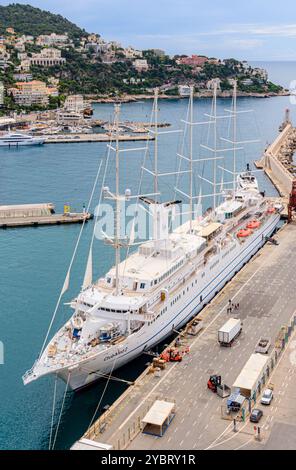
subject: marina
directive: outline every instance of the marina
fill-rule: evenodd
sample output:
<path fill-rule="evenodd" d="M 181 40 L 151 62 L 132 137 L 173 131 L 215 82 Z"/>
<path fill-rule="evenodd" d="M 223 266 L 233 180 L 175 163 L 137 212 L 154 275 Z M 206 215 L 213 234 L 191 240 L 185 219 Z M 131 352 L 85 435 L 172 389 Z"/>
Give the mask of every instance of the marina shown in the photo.
<path fill-rule="evenodd" d="M 114 132 L 109 149 L 115 153 L 115 189 L 110 190 L 103 179 L 101 194 L 106 199 L 115 203 L 114 234 L 105 236 L 105 241 L 114 247 L 116 264 L 99 280 L 93 280 L 92 249 L 91 244 L 81 293 L 69 304 L 74 311 L 69 321 L 47 343 L 50 327 L 38 359 L 22 378 L 25 385 L 45 375 L 54 374 L 65 382 L 70 389 L 77 390 L 120 367 L 166 338 L 171 332 L 181 327 L 195 314 L 203 308 L 266 241 L 274 233 L 284 206 L 267 199 L 259 190 L 257 181 L 247 165 L 246 171 L 236 172 L 236 145 L 219 151 L 233 152 L 232 170 L 225 169 L 232 174 L 231 189 L 225 188 L 226 182 L 217 183 L 217 143 L 215 139 L 212 159 L 202 159 L 202 163 L 214 159 L 213 176 L 213 207 L 198 217 L 194 214 L 193 204 L 195 196 L 193 192 L 194 173 L 193 166 L 193 87 L 190 87 L 189 109 L 190 121 L 184 121 L 188 125 L 191 144 L 188 156 L 177 155 L 189 162 L 189 169 L 183 166 L 177 176 L 186 173 L 189 177 L 189 189 L 187 193 L 175 186 L 175 192 L 187 200 L 189 208 L 188 219 L 170 232 L 169 225 L 169 215 L 175 212 L 175 206 L 181 204 L 181 200 L 159 200 L 158 139 L 159 133 L 154 131 L 155 139 L 153 151 L 154 164 L 153 171 L 147 168 L 144 158 L 140 183 L 140 194 L 133 197 L 130 189 L 126 189 L 123 196 L 120 192 L 119 105 L 115 105 Z M 119 217 L 121 201 L 129 202 L 132 197 L 146 205 L 151 216 L 152 240 L 137 244 L 139 250 L 121 261 L 121 249 L 134 246 L 134 234 L 129 234 L 126 239 L 122 239 Z M 230 119 L 234 130 L 227 140 L 236 143 L 237 95 L 235 81 Z M 143 171 L 152 176 L 153 192 L 146 193 L 142 188 Z M 158 109 L 158 90 L 156 88 L 151 120 L 157 123 Z M 217 109 L 217 87 L 213 86 L 213 109 Z M 217 184 L 222 185 L 221 200 L 217 201 Z M 210 124 L 217 126 L 217 118 L 215 113 Z M 70 277 L 70 267 L 64 282 Z M 215 126 L 214 133 L 216 139 L 217 130 Z M 222 179 L 225 172 L 222 166 Z"/>
<path fill-rule="evenodd" d="M 21 466 L 28 460 L 57 464 L 58 460 L 71 467 L 120 465 L 136 470 L 142 465 L 240 466 L 241 457 L 252 467 L 272 464 L 276 450 L 282 460 L 287 450 L 296 451 L 296 103 L 295 56 L 296 26 L 291 21 L 296 6 L 289 0 L 283 8 L 273 1 L 243 4 L 193 1 L 150 2 L 145 9 L 124 1 L 101 2 L 99 9 L 92 0 L 72 2 L 2 0 L 0 7 L 0 373 L 0 462 Z"/>

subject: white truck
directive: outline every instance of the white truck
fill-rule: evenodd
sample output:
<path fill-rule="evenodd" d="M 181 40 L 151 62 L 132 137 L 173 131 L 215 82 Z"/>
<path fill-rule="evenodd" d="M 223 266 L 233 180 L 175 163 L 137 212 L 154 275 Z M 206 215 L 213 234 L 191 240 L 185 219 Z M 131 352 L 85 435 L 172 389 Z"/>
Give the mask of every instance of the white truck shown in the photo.
<path fill-rule="evenodd" d="M 242 330 L 242 323 L 240 319 L 231 318 L 219 329 L 218 334 L 218 342 L 219 342 L 221 346 L 231 346 L 232 342 L 239 336 Z"/>

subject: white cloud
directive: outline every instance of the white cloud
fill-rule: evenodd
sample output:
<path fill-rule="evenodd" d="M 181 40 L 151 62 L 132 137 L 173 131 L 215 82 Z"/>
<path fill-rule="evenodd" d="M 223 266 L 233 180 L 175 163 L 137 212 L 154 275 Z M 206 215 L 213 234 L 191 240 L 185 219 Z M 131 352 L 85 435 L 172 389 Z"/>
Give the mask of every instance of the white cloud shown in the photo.
<path fill-rule="evenodd" d="M 264 44 L 265 41 L 259 39 L 255 39 L 249 38 L 251 39 L 239 39 L 227 40 L 223 42 L 222 46 L 230 49 L 239 50 L 249 50 L 254 49 L 260 47 Z"/>
<path fill-rule="evenodd" d="M 245 34 L 262 36 L 281 37 L 296 37 L 296 24 L 269 25 L 257 24 L 250 24 L 238 24 L 226 26 L 225 28 L 211 31 L 197 33 L 197 35 L 204 36 L 210 36 L 238 34 Z"/>

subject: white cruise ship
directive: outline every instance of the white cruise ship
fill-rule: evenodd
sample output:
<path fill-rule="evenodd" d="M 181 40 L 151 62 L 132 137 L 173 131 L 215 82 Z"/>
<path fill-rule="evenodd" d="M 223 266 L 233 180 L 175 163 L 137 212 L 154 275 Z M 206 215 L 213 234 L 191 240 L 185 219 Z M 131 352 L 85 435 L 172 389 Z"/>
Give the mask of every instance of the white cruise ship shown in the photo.
<path fill-rule="evenodd" d="M 154 176 L 154 196 L 142 194 L 140 198 L 153 218 L 153 235 L 151 240 L 139 244 L 136 251 L 120 262 L 120 249 L 123 245 L 119 238 L 118 219 L 115 225 L 115 235 L 111 242 L 116 250 L 116 263 L 104 277 L 94 282 L 88 282 L 71 305 L 75 313 L 46 345 L 47 336 L 39 357 L 33 366 L 23 377 L 25 384 L 49 374 L 54 374 L 64 380 L 71 389 L 76 390 L 89 384 L 120 367 L 152 347 L 185 324 L 203 308 L 262 246 L 275 229 L 280 219 L 281 205 L 272 203 L 259 192 L 256 178 L 249 172 L 234 172 L 232 189 L 223 192 L 220 203 L 202 217 L 196 218 L 190 210 L 190 219 L 172 231 L 169 227 L 170 213 L 178 201 L 159 202 L 157 159 L 155 159 Z M 116 189 L 113 195 L 107 186 L 102 192 L 117 205 L 120 199 L 131 197 L 129 189 L 124 196 L 119 195 L 118 139 L 116 145 Z M 190 184 L 189 193 L 190 207 L 192 207 L 192 184 Z M 189 159 L 192 182 L 192 150 Z M 66 276 L 62 295 L 68 280 Z M 193 91 L 190 98 L 193 107 Z M 88 261 L 87 272 L 91 268 Z"/>
<path fill-rule="evenodd" d="M 21 146 L 34 145 L 42 145 L 44 142 L 44 138 L 36 137 L 31 135 L 20 133 L 14 133 L 10 132 L 8 133 L 0 136 L 0 146 L 17 147 Z"/>

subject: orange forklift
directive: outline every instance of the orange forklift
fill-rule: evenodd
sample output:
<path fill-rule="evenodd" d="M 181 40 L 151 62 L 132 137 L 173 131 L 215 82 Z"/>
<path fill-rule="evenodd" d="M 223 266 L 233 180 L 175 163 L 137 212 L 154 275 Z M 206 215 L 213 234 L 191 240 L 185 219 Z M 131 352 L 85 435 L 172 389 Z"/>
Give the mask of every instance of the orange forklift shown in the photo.
<path fill-rule="evenodd" d="M 179 351 L 178 349 L 173 347 L 166 350 L 161 354 L 160 358 L 166 361 L 167 362 L 181 362 L 182 360 L 182 356 Z"/>

